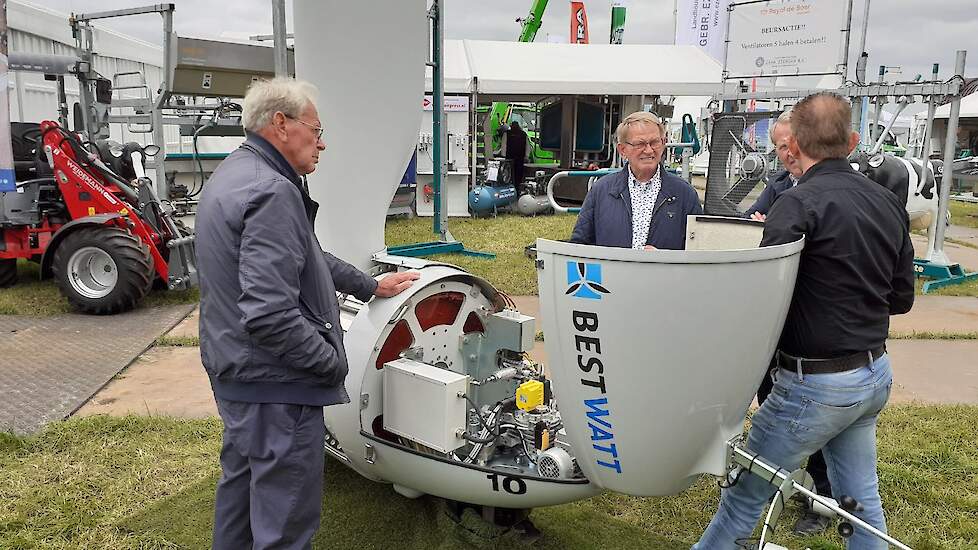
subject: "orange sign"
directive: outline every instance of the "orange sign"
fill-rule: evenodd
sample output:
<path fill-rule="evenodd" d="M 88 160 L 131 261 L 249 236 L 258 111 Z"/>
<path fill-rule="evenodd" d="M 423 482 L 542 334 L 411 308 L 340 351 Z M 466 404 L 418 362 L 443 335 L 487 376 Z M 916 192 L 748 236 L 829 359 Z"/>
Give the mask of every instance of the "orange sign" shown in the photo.
<path fill-rule="evenodd" d="M 579 1 L 572 1 L 571 6 L 570 15 L 571 19 L 570 24 L 570 43 L 583 44 L 589 44 L 589 39 L 587 17 L 584 3 Z"/>

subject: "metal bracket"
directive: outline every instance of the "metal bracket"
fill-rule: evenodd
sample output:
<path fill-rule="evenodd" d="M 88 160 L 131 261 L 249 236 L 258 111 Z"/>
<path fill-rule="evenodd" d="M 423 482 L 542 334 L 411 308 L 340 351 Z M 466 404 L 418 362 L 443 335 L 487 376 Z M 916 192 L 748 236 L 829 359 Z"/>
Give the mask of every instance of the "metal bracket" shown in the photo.
<path fill-rule="evenodd" d="M 815 504 L 822 504 L 822 512 L 829 512 L 842 519 L 869 532 L 879 539 L 901 550 L 912 550 L 907 546 L 886 533 L 882 532 L 837 504 L 833 499 L 817 494 L 808 484 L 811 480 L 810 476 L 805 475 L 803 470 L 789 472 L 778 466 L 768 462 L 760 456 L 739 445 L 736 438 L 728 442 L 733 454 L 732 459 L 735 464 L 745 469 L 747 473 L 755 475 L 772 485 L 778 486 L 782 493 L 789 495 L 799 492 Z M 769 514 L 769 519 L 778 519 L 770 517 L 779 515 L 781 510 L 774 510 L 774 503 Z M 783 502 L 775 502 L 779 504 L 783 506 Z"/>
<path fill-rule="evenodd" d="M 376 452 L 373 446 L 369 444 L 364 444 L 364 457 L 365 461 L 369 464 L 374 464 L 376 457 Z"/>
<path fill-rule="evenodd" d="M 545 264 L 543 259 L 536 259 L 535 262 L 535 266 L 537 270 L 542 270 L 545 268 Z"/>
<path fill-rule="evenodd" d="M 361 394 L 360 399 L 360 410 L 364 410 L 368 407 L 369 403 L 369 394 L 363 393 L 365 394 Z"/>

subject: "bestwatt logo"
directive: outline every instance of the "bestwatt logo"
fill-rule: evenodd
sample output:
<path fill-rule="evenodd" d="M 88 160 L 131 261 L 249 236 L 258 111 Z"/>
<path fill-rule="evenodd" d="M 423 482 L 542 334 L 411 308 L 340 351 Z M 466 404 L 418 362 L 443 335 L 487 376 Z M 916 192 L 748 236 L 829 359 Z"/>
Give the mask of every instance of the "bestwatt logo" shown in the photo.
<path fill-rule="evenodd" d="M 603 294 L 607 294 L 611 293 L 602 285 L 602 280 L 601 265 L 581 262 L 567 261 L 567 279 L 568 289 L 564 293 L 579 298 L 600 300 Z"/>

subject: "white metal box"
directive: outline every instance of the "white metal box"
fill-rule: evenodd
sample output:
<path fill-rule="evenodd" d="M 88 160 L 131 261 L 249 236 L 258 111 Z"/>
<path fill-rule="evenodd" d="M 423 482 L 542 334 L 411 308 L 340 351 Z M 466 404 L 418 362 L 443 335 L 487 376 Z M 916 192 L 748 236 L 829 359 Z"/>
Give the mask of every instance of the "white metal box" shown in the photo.
<path fill-rule="evenodd" d="M 466 401 L 463 396 L 468 390 L 469 376 L 464 375 L 406 358 L 401 358 L 384 364 L 383 387 L 383 408 L 384 428 L 391 432 L 441 452 L 450 452 L 462 446 L 465 441 L 457 435 L 466 428 Z"/>

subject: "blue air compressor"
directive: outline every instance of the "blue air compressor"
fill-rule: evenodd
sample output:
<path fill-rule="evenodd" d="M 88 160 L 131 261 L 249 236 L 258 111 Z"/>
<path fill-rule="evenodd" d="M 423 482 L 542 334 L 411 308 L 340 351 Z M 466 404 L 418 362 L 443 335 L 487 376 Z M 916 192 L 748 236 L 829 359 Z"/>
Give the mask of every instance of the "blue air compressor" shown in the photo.
<path fill-rule="evenodd" d="M 515 186 L 511 185 L 492 186 L 486 185 L 477 185 L 469 192 L 468 199 L 469 210 L 473 213 L 479 215 L 489 214 L 504 206 L 509 205 L 517 199 L 517 194 Z"/>

